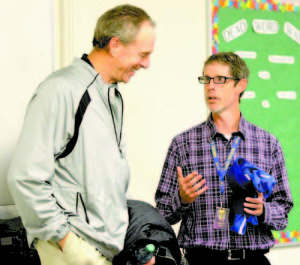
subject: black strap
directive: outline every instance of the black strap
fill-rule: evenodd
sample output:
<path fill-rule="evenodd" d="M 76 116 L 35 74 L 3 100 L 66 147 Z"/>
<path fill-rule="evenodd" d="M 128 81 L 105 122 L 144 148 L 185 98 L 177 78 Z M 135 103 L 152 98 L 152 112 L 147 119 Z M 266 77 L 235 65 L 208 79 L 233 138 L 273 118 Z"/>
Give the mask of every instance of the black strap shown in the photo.
<path fill-rule="evenodd" d="M 87 89 L 80 100 L 79 106 L 77 110 L 75 115 L 75 119 L 74 134 L 70 141 L 68 142 L 65 149 L 62 154 L 61 154 L 56 158 L 57 160 L 63 158 L 67 156 L 71 153 L 75 146 L 78 139 L 79 132 L 79 128 L 83 119 L 83 117 L 89 104 L 91 100 L 91 99 Z"/>
<path fill-rule="evenodd" d="M 74 134 L 73 136 L 67 144 L 65 149 L 62 154 L 60 154 L 57 158 L 55 154 L 57 160 L 65 157 L 69 155 L 73 150 L 77 142 L 79 133 L 79 128 L 83 119 L 83 117 L 89 104 L 91 100 L 90 96 L 88 92 L 88 88 L 92 85 L 98 76 L 100 74 L 97 74 L 92 82 L 90 83 L 82 97 L 79 103 L 79 105 L 75 115 L 75 119 Z"/>

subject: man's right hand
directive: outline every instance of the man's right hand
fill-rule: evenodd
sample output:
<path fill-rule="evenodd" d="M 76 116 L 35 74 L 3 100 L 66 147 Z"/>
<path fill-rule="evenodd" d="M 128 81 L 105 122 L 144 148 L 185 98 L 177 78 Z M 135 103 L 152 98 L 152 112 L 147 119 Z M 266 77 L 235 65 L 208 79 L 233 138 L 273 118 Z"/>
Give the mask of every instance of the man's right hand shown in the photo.
<path fill-rule="evenodd" d="M 57 243 L 61 250 L 62 252 L 64 250 L 64 246 L 67 239 L 67 237 L 68 237 L 70 232 L 68 232 L 68 233 L 62 240 Z"/>
<path fill-rule="evenodd" d="M 193 172 L 185 177 L 183 177 L 181 167 L 177 167 L 178 177 L 179 189 L 179 193 L 181 200 L 181 202 L 185 204 L 189 204 L 193 202 L 197 197 L 205 192 L 208 188 L 209 187 L 205 186 L 206 181 L 207 180 L 203 179 L 202 175 L 198 175 L 197 172 Z"/>
<path fill-rule="evenodd" d="M 57 243 L 60 248 L 61 248 L 62 252 L 62 257 L 64 261 L 63 265 L 64 264 L 72 265 L 76 265 L 91 264 L 89 265 L 105 264 L 106 258 L 98 251 L 97 251 L 95 247 L 91 245 L 86 241 L 75 234 L 74 232 L 70 231 L 62 240 Z"/>

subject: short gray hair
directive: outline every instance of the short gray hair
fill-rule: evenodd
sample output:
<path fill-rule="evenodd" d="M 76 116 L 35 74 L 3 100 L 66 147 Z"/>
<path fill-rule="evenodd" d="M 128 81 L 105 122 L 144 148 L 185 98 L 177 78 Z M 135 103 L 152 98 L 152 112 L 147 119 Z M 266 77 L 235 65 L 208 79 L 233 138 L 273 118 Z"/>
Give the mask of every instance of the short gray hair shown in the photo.
<path fill-rule="evenodd" d="M 111 9 L 107 11 L 98 19 L 94 33 L 93 46 L 102 49 L 106 48 L 110 41 L 113 37 L 117 37 L 123 44 L 128 44 L 132 42 L 135 38 L 140 28 L 142 23 L 149 22 L 155 28 L 155 23 L 146 12 L 142 9 L 135 6 L 130 5 L 126 4 L 127 5 L 120 5 Z"/>

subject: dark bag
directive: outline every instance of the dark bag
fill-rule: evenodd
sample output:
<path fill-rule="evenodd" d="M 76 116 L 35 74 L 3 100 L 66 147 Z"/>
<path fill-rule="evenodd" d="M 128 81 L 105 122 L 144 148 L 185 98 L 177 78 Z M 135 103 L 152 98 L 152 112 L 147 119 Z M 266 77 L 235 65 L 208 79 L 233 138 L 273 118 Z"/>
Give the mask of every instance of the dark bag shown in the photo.
<path fill-rule="evenodd" d="M 22 264 L 27 265 L 41 265 L 40 260 L 37 252 L 35 249 L 29 248 L 25 228 L 24 228 L 20 217 L 10 219 L 0 219 L 0 265 Z"/>
<path fill-rule="evenodd" d="M 147 244 L 153 244 L 155 247 L 156 265 L 177 265 L 184 264 L 182 258 L 181 252 L 179 247 L 175 233 L 171 226 L 163 216 L 150 204 L 142 201 L 134 200 L 128 200 L 127 202 L 129 217 L 129 224 L 128 226 L 124 244 L 124 248 L 113 260 L 113 265 L 118 265 L 139 264 L 136 254 L 140 248 L 144 248 Z"/>

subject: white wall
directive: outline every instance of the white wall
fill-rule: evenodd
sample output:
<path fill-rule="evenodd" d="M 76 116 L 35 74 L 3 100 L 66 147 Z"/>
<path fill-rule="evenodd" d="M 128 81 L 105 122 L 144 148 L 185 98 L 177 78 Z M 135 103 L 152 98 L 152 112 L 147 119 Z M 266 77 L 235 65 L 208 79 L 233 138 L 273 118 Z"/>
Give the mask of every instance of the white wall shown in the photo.
<path fill-rule="evenodd" d="M 297 246 L 293 247 L 276 247 L 272 248 L 270 252 L 267 254 L 266 255 L 272 265 L 299 265 L 300 251 L 300 246 Z"/>
<path fill-rule="evenodd" d="M 13 200 L 7 188 L 7 172 L 12 156 L 23 122 L 26 107 L 31 96 L 39 83 L 51 72 L 53 67 L 52 18 L 52 0 L 31 0 L 23 1 L 19 0 L 17 1 L 0 1 L 0 29 L 1 37 L 0 46 L 1 50 L 0 57 L 0 67 L 1 71 L 0 86 L 0 119 L 1 123 L 0 142 L 0 205 L 12 204 Z"/>

